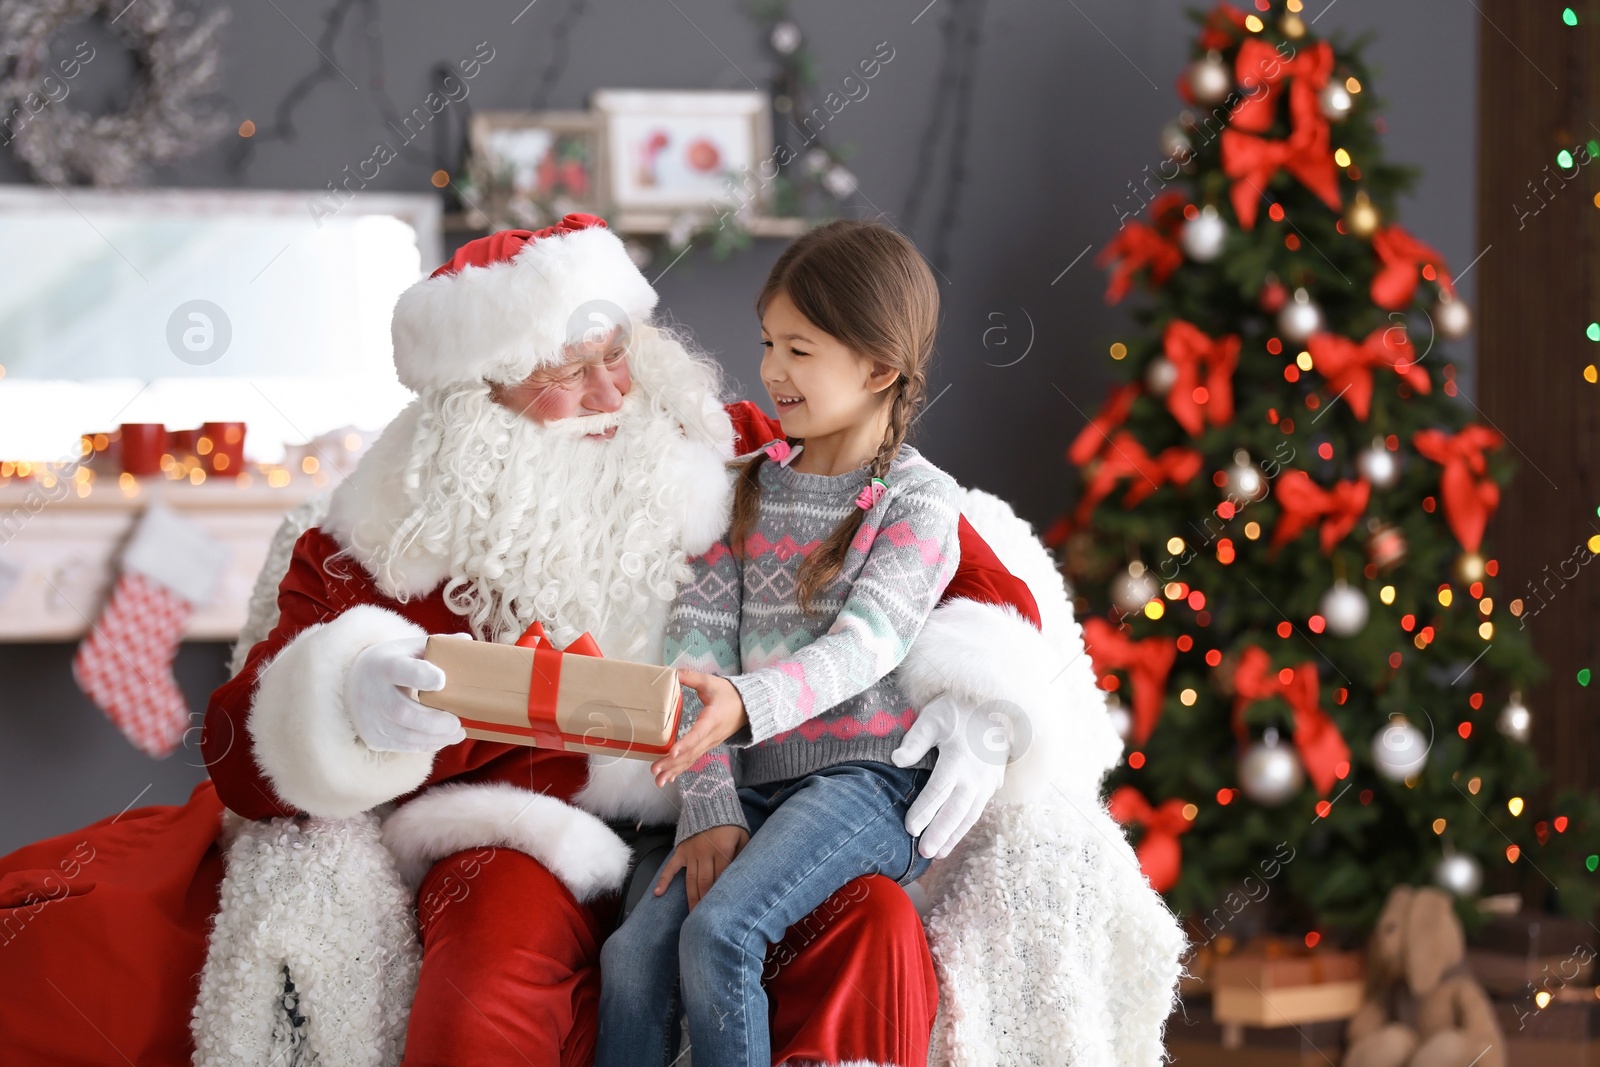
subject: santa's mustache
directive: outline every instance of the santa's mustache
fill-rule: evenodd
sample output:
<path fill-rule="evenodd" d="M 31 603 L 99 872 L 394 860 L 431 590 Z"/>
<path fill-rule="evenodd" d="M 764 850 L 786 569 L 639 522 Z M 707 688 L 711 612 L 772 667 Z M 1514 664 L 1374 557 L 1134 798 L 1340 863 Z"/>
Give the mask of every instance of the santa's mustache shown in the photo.
<path fill-rule="evenodd" d="M 541 428 L 554 435 L 564 437 L 574 437 L 603 434 L 621 425 L 638 405 L 636 389 L 623 397 L 622 403 L 616 411 L 571 416 L 541 423 Z"/>

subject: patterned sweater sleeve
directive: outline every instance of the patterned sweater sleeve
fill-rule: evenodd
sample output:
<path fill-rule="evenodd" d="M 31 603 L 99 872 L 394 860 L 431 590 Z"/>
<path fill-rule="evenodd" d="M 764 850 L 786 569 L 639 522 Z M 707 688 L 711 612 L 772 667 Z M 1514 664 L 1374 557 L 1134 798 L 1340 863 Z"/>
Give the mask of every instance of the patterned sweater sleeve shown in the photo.
<path fill-rule="evenodd" d="M 668 666 L 683 667 L 727 677 L 740 669 L 739 634 L 742 599 L 742 567 L 724 539 L 714 543 L 706 553 L 688 560 L 693 576 L 680 590 L 667 618 L 663 660 Z M 748 828 L 733 780 L 730 748 L 724 743 L 708 751 L 677 778 L 682 802 L 675 843 L 719 824 Z M 703 706 L 697 694 L 686 686 L 678 737 L 693 727 Z"/>
<path fill-rule="evenodd" d="M 959 488 L 942 472 L 887 494 L 865 517 L 850 553 L 866 552 L 866 558 L 830 630 L 783 661 L 729 678 L 742 696 L 750 725 L 729 738 L 726 744 L 743 748 L 795 727 L 869 688 L 899 666 L 952 578 L 959 561 Z"/>

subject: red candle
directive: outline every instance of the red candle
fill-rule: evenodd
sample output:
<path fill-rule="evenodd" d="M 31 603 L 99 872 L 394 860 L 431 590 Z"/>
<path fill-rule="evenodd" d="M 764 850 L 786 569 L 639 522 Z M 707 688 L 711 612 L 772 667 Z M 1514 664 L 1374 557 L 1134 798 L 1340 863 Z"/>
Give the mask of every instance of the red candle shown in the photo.
<path fill-rule="evenodd" d="M 244 445 L 246 424 L 242 422 L 207 422 L 201 428 L 197 451 L 201 446 L 201 441 L 207 444 L 202 456 L 207 472 L 215 475 L 236 476 L 244 470 Z"/>
<path fill-rule="evenodd" d="M 135 476 L 148 476 L 160 473 L 162 456 L 166 450 L 167 436 L 165 425 L 148 423 L 122 423 L 120 430 L 120 454 L 122 471 Z"/>

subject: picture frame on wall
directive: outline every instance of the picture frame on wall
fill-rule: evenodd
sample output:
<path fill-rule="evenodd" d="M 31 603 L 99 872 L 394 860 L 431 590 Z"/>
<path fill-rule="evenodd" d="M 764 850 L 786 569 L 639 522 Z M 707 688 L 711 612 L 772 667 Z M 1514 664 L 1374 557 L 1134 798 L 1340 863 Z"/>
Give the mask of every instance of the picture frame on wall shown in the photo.
<path fill-rule="evenodd" d="M 508 226 L 535 228 L 550 224 L 570 211 L 598 212 L 605 207 L 598 116 L 592 111 L 521 111 L 491 110 L 474 112 L 468 128 L 470 191 L 467 213 L 469 223 L 477 227 Z"/>
<path fill-rule="evenodd" d="M 592 96 L 592 107 L 599 119 L 602 166 L 606 203 L 620 212 L 654 214 L 699 211 L 712 214 L 725 204 L 762 212 L 771 198 L 757 173 L 772 151 L 771 100 L 765 92 L 750 91 L 599 90 Z"/>

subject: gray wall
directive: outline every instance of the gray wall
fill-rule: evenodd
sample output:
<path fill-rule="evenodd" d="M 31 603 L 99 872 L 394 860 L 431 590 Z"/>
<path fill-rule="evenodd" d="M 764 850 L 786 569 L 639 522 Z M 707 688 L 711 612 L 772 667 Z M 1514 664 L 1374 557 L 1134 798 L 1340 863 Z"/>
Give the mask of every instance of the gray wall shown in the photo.
<path fill-rule="evenodd" d="M 1127 324 L 1126 309 L 1103 305 L 1104 277 L 1081 252 L 1110 238 L 1127 183 L 1158 162 L 1156 132 L 1180 107 L 1172 89 L 1192 32 L 1178 0 L 998 0 L 981 9 L 947 0 L 867 4 L 830 1 L 794 5 L 793 14 L 812 42 L 822 88 L 833 87 L 883 40 L 896 50 L 863 99 L 846 107 L 827 127 L 830 140 L 854 144 L 860 212 L 901 224 L 915 174 L 920 134 L 932 120 L 949 14 L 976 11 L 979 40 L 962 194 L 948 235 L 940 355 L 930 396 L 950 386 L 918 425 L 918 445 L 963 481 L 1007 496 L 1035 523 L 1045 524 L 1070 501 L 1071 483 L 1061 453 L 1109 386 L 1107 346 Z M 1426 168 L 1402 220 L 1460 271 L 1479 253 L 1472 233 L 1476 12 L 1457 0 L 1306 0 L 1318 32 L 1380 32 L 1370 54 L 1379 69 L 1391 157 Z M 200 773 L 193 754 L 154 764 L 121 743 L 72 686 L 66 649 L 0 648 L 0 850 L 119 810 L 147 782 L 141 803 L 181 801 Z M 597 87 L 732 88 L 765 87 L 770 66 L 753 27 L 734 0 L 590 0 L 565 39 L 567 61 L 542 104 L 579 109 Z M 464 58 L 484 39 L 498 52 L 472 84 L 468 102 L 478 108 L 530 107 L 570 0 L 497 3 L 421 4 L 380 4 L 384 86 L 402 112 L 422 103 L 433 63 Z M 318 189 L 387 137 L 357 8 L 328 53 L 360 90 L 336 74 L 315 88 L 295 114 L 295 140 L 261 143 L 238 176 L 226 167 L 226 144 L 158 174 L 156 184 Z M 697 249 L 658 281 L 663 307 L 690 328 L 747 391 L 757 385 L 758 333 L 750 301 L 782 244 L 765 242 L 721 264 Z M 225 37 L 224 83 L 232 125 L 248 117 L 265 127 L 290 83 L 322 62 L 303 33 L 318 39 L 328 1 L 281 0 L 280 4 L 236 4 Z M 383 168 L 376 187 L 426 191 L 432 146 Z M 200 645 L 180 660 L 194 705 L 221 671 L 222 650 Z M 942 150 L 911 237 L 931 252 L 944 195 Z M 0 180 L 27 180 L 9 157 L 0 157 Z M 116 66 L 96 63 L 87 74 L 115 77 Z"/>

